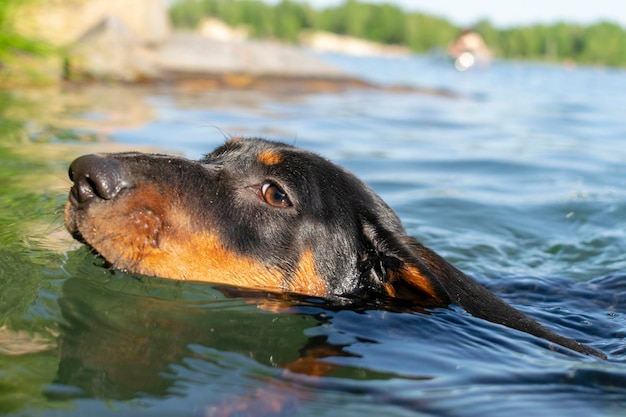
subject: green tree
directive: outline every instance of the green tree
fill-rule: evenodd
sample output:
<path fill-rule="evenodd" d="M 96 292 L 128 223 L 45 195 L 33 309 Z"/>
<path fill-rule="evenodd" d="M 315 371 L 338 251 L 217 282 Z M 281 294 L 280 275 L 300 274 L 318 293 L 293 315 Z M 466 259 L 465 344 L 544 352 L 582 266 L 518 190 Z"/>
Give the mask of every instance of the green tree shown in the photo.
<path fill-rule="evenodd" d="M 191 0 L 183 2 L 177 2 L 170 8 L 169 13 L 171 19 L 174 26 L 186 28 L 195 28 L 203 17 L 211 13 L 211 11 L 206 7 L 205 3 L 199 0 Z"/>
<path fill-rule="evenodd" d="M 580 55 L 580 60 L 586 63 L 612 65 L 612 66 L 623 65 L 626 63 L 626 35 L 623 29 L 616 24 L 603 22 L 591 26 L 584 29 L 582 38 L 583 40 L 582 44 L 583 48 Z"/>

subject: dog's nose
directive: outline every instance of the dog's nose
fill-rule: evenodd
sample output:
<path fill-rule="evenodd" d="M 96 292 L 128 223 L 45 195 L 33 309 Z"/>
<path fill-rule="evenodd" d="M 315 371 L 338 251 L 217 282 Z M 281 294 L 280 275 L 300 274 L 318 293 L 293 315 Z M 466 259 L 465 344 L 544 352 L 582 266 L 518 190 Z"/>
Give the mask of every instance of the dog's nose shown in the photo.
<path fill-rule="evenodd" d="M 122 190 L 130 185 L 122 165 L 118 160 L 102 155 L 93 154 L 82 156 L 73 161 L 69 169 L 69 177 L 74 183 L 72 193 L 78 202 L 82 203 L 94 198 L 109 200 L 115 197 Z"/>

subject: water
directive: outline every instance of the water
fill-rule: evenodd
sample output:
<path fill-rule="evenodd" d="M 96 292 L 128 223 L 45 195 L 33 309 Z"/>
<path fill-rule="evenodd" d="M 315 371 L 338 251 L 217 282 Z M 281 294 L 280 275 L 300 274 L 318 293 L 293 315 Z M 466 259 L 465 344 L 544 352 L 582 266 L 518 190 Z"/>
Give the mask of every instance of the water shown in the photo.
<path fill-rule="evenodd" d="M 250 92 L 183 91 L 166 88 L 93 87 L 59 92 L 20 92 L 1 108 L 6 132 L 1 142 L 0 305 L 0 412 L 9 415 L 214 415 L 229 405 L 249 403 L 261 416 L 259 398 L 290 397 L 288 415 L 486 416 L 626 415 L 626 215 L 626 118 L 626 72 L 614 70 L 500 62 L 485 70 L 458 73 L 446 64 L 423 57 L 387 60 L 326 56 L 337 65 L 381 84 L 401 83 L 445 89 L 458 95 L 458 99 L 426 95 L 357 91 L 335 94 L 281 96 Z M 456 307 L 414 314 L 377 310 L 335 310 L 315 300 L 296 302 L 289 308 L 251 295 L 228 297 L 225 289 L 108 272 L 88 251 L 66 239 L 60 212 L 69 184 L 65 177 L 66 164 L 76 155 L 124 146 L 160 148 L 195 159 L 223 142 L 225 135 L 273 137 L 315 151 L 350 169 L 367 182 L 398 212 L 409 232 L 520 309 L 564 335 L 589 344 L 609 355 L 608 361 L 549 351 L 542 340 L 471 317 Z M 321 348 L 329 353 L 320 361 L 333 365 L 318 379 L 282 370 L 305 352 Z"/>

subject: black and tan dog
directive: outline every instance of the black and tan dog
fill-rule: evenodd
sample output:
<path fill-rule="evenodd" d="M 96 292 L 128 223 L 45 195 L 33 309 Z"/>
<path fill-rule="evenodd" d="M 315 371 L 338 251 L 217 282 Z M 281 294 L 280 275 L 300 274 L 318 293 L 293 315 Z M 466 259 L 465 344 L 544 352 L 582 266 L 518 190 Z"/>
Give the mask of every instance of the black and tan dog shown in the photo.
<path fill-rule="evenodd" d="M 605 358 L 603 353 L 550 331 L 503 301 L 407 234 L 396 214 L 369 188 L 350 173 L 317 155 L 291 146 L 259 139 L 232 139 L 198 162 L 170 156 L 133 153 L 87 155 L 74 160 L 69 171 L 73 184 L 65 212 L 66 226 L 75 238 L 88 245 L 118 270 L 180 280 L 204 281 L 280 293 L 285 292 L 322 297 L 341 302 L 375 298 L 391 299 L 420 308 L 457 304 L 475 316 L 529 333 L 575 351 Z"/>

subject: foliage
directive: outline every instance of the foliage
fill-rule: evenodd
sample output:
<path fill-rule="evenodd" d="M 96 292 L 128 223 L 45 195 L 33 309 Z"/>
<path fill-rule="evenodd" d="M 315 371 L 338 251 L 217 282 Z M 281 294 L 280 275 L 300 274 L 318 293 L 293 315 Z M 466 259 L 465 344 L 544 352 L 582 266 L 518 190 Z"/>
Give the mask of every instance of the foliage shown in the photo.
<path fill-rule="evenodd" d="M 461 29 L 445 19 L 416 12 L 409 12 L 388 3 L 376 4 L 353 0 L 345 0 L 342 4 L 319 10 L 313 9 L 308 3 L 292 0 L 282 0 L 273 6 L 258 0 L 177 0 L 171 8 L 171 18 L 176 27 L 195 28 L 204 16 L 214 16 L 231 25 L 246 25 L 253 37 L 271 37 L 294 42 L 303 29 L 328 31 L 358 37 L 384 43 L 405 45 L 417 52 L 426 52 L 432 49 L 444 49 L 460 33 Z M 617 24 L 602 22 L 585 27 L 580 25 L 561 22 L 549 25 L 542 24 L 501 29 L 495 27 L 488 21 L 478 21 L 474 28 L 499 57 L 506 58 L 561 61 L 570 60 L 582 63 L 615 66 L 626 66 L 626 30 Z"/>
<path fill-rule="evenodd" d="M 562 22 L 551 25 L 537 25 L 497 30 L 487 22 L 480 22 L 475 29 L 482 34 L 488 44 L 492 46 L 498 55 L 507 58 L 516 58 L 556 60 L 570 60 L 582 63 L 613 66 L 626 66 L 626 31 L 617 24 L 601 22 L 585 27 L 575 24 L 569 24 Z"/>
<path fill-rule="evenodd" d="M 10 61 L 18 54 L 22 53 L 38 55 L 44 55 L 51 52 L 51 48 L 42 41 L 30 39 L 19 34 L 13 28 L 14 14 L 16 7 L 24 5 L 24 0 L 0 0 L 0 63 Z"/>
<path fill-rule="evenodd" d="M 17 20 L 17 9 L 26 5 L 39 2 L 44 0 L 0 0 L 0 89 L 22 85 L 44 84 L 55 80 L 49 75 L 50 63 L 60 58 L 60 52 L 44 41 L 30 38 L 19 33 L 15 29 L 14 25 Z"/>

